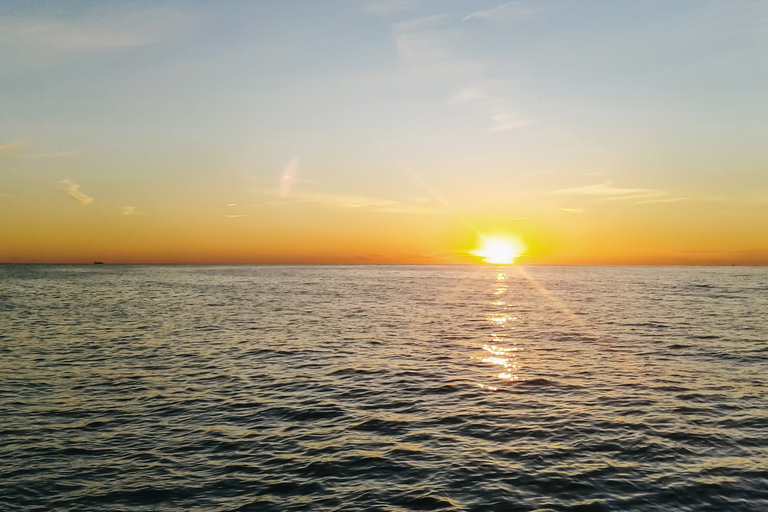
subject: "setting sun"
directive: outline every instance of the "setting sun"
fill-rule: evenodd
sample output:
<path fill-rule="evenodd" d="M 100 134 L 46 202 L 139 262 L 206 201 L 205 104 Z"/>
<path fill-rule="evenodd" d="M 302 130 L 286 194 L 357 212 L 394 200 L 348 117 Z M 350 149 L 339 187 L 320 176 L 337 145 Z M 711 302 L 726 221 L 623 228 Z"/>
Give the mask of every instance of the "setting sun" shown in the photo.
<path fill-rule="evenodd" d="M 494 264 L 511 264 L 525 252 L 525 245 L 517 239 L 500 237 L 482 237 L 480 243 L 480 247 L 470 252 L 475 256 L 480 257 L 487 263 Z"/>

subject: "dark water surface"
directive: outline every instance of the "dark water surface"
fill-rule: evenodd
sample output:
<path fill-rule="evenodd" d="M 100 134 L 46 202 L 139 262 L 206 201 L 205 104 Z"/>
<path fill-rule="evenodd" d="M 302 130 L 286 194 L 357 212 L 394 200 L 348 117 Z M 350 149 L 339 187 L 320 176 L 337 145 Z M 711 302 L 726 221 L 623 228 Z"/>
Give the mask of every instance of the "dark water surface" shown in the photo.
<path fill-rule="evenodd" d="M 768 268 L 307 266 L 170 267 L 168 266 L 0 266 L 0 510 L 145 511 L 233 511 L 580 510 L 693 511 L 768 510 Z"/>

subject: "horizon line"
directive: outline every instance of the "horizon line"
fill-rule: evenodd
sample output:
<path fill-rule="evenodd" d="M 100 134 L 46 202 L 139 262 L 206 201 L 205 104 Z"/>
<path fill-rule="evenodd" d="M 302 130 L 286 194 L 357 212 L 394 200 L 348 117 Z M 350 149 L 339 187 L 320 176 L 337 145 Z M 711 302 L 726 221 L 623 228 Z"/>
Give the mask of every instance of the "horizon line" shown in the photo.
<path fill-rule="evenodd" d="M 80 266 L 101 266 L 105 265 L 114 266 L 489 266 L 493 267 L 534 266 L 604 266 L 617 267 L 621 266 L 630 267 L 763 267 L 768 266 L 768 262 L 762 263 L 734 263 L 730 264 L 720 263 L 527 263 L 497 264 L 481 262 L 473 263 L 379 263 L 362 262 L 330 263 L 283 262 L 229 263 L 224 262 L 218 263 L 172 262 L 117 262 L 96 261 L 92 262 L 0 262 L 1 266 L 18 265 L 57 265 Z"/>

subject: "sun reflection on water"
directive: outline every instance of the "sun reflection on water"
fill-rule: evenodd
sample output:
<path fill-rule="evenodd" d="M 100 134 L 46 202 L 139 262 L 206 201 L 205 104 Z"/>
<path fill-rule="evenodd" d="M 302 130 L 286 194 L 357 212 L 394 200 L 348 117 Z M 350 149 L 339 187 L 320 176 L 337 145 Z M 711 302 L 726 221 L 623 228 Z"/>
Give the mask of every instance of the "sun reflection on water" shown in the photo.
<path fill-rule="evenodd" d="M 518 373 L 520 369 L 520 365 L 517 359 L 517 352 L 523 349 L 516 346 L 515 340 L 507 335 L 507 329 L 514 329 L 514 324 L 518 319 L 510 313 L 509 301 L 503 300 L 499 297 L 509 293 L 508 276 L 504 267 L 500 266 L 496 272 L 493 291 L 496 298 L 490 302 L 490 309 L 485 315 L 485 320 L 494 326 L 494 332 L 490 333 L 488 342 L 479 347 L 489 355 L 474 355 L 474 359 L 490 365 L 494 365 L 497 369 L 492 376 L 505 381 L 514 381 L 519 380 Z M 480 388 L 496 391 L 498 387 L 478 384 Z"/>

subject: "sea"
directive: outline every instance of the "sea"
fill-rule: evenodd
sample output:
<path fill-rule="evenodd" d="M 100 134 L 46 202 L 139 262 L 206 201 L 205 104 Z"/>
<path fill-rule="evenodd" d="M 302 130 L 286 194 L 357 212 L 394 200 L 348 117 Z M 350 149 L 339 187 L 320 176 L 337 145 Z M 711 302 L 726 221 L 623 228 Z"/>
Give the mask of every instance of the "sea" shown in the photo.
<path fill-rule="evenodd" d="M 502 266 L 138 266 L 106 265 L 0 265 L 0 511 L 425 511 L 768 511 L 768 267 Z"/>

